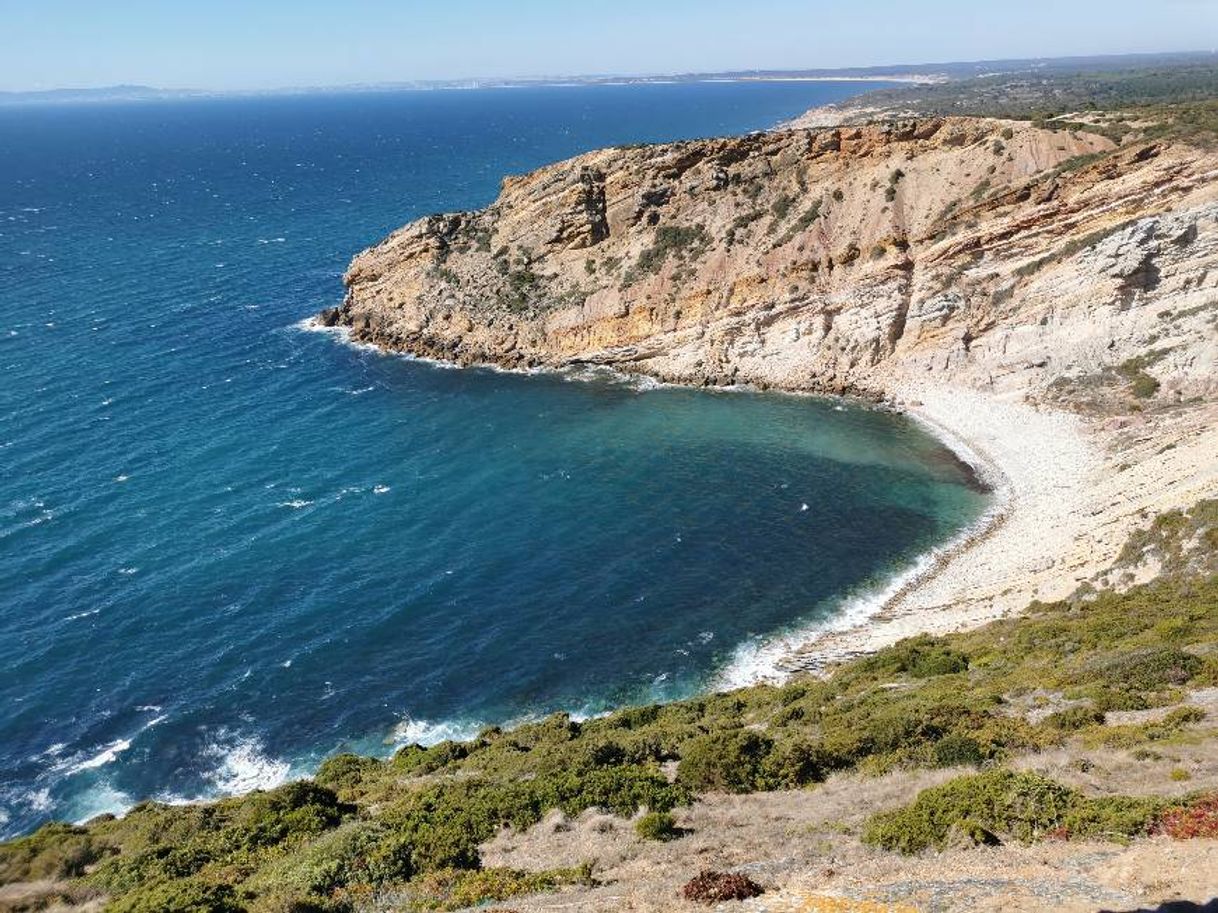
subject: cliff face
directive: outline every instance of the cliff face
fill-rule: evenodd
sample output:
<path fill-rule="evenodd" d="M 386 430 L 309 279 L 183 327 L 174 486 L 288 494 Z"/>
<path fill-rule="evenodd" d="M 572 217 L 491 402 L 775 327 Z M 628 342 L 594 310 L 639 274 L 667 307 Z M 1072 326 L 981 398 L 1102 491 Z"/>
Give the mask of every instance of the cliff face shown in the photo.
<path fill-rule="evenodd" d="M 916 378 L 1039 397 L 1096 400 L 1112 383 L 1151 365 L 1163 398 L 1212 395 L 1218 354 L 1213 325 L 1218 301 L 1218 157 L 1189 148 L 1149 143 L 1119 149 L 1102 136 L 975 119 L 931 119 L 865 127 L 807 130 L 599 151 L 504 181 L 499 200 L 481 212 L 435 216 L 413 223 L 356 257 L 346 276 L 347 299 L 324 320 L 350 327 L 355 338 L 398 350 L 465 363 L 488 362 L 515 367 L 599 363 L 681 382 L 882 393 L 902 379 Z"/>

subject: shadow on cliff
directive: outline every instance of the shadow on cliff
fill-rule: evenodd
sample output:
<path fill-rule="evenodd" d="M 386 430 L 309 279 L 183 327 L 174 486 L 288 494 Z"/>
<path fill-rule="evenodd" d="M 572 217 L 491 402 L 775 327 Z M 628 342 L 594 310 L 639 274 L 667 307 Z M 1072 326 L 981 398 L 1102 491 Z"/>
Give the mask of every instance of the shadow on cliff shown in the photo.
<path fill-rule="evenodd" d="M 1218 897 L 1202 904 L 1186 901 L 1172 901 L 1153 908 L 1140 908 L 1136 910 L 1115 911 L 1105 909 L 1099 913 L 1218 913 Z"/>

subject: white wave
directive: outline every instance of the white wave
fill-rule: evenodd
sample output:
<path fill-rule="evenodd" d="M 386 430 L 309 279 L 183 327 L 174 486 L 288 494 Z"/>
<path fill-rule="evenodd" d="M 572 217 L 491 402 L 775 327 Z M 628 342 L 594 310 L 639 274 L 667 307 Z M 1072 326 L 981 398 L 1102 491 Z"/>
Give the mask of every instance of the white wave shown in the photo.
<path fill-rule="evenodd" d="M 103 781 L 93 787 L 70 804 L 67 814 L 75 823 L 82 824 L 99 815 L 106 814 L 120 815 L 127 811 L 134 803 L 132 797 L 118 790 L 108 783 Z"/>
<path fill-rule="evenodd" d="M 236 736 L 222 729 L 217 738 L 204 749 L 203 756 L 215 760 L 217 765 L 205 776 L 218 793 L 228 795 L 243 793 L 258 789 L 265 790 L 274 788 L 288 781 L 291 766 L 288 762 L 268 756 L 261 742 L 257 738 Z"/>
<path fill-rule="evenodd" d="M 447 721 L 435 722 L 416 719 L 406 716 L 396 725 L 390 735 L 389 741 L 396 746 L 415 744 L 429 746 L 448 740 L 457 741 L 465 741 L 473 738 L 484 727 L 484 723 L 467 721 Z"/>
<path fill-rule="evenodd" d="M 315 502 L 311 500 L 299 499 L 294 499 L 292 500 L 283 502 L 279 502 L 278 506 L 281 507 L 293 509 L 302 509 L 311 505 Z"/>
<path fill-rule="evenodd" d="M 85 771 L 99 768 L 112 763 L 123 753 L 127 751 L 138 736 L 147 730 L 158 725 L 168 718 L 168 714 L 160 714 L 142 725 L 135 734 L 128 738 L 114 740 L 95 754 L 82 760 L 79 754 L 72 759 L 54 764 L 50 769 L 54 772 L 62 771 L 65 776 L 71 776 Z M 152 712 L 160 711 L 160 707 L 136 707 L 137 711 Z M 63 746 L 53 746 L 61 751 Z M 47 754 L 52 753 L 49 748 Z"/>
<path fill-rule="evenodd" d="M 31 811 L 36 812 L 45 812 L 50 810 L 52 805 L 52 801 L 49 788 L 43 787 L 43 788 L 30 790 L 22 794 L 18 797 L 18 801 L 25 806 Z"/>
<path fill-rule="evenodd" d="M 73 763 L 66 769 L 65 774 L 69 776 L 77 774 L 87 770 L 95 769 L 111 763 L 116 760 L 118 756 L 130 748 L 132 743 L 130 739 L 121 739 L 111 742 L 96 754 L 84 760 Z"/>
<path fill-rule="evenodd" d="M 391 490 L 389 486 L 381 484 L 382 485 L 377 485 L 373 488 L 373 492 L 378 495 L 387 493 Z"/>
<path fill-rule="evenodd" d="M 74 621 L 100 614 L 101 608 L 76 613 L 68 616 L 63 620 L 68 621 Z"/>

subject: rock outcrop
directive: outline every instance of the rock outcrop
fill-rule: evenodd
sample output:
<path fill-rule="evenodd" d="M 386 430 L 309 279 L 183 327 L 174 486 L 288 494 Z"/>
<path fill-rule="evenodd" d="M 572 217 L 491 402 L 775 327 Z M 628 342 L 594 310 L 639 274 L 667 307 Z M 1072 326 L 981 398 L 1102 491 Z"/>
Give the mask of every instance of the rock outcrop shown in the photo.
<path fill-rule="evenodd" d="M 346 275 L 347 299 L 325 320 L 350 327 L 355 338 L 392 349 L 464 363 L 487 362 L 514 367 L 600 364 L 692 384 L 746 383 L 791 389 L 884 394 L 898 378 L 924 378 L 993 391 L 1059 399 L 1064 390 L 1103 388 L 1105 378 L 1135 359 L 1150 360 L 1163 396 L 1182 400 L 1215 392 L 1218 283 L 1218 157 L 1192 148 L 1148 142 L 1121 148 L 1098 134 L 1035 128 L 1021 123 L 951 117 L 825 130 L 795 130 L 733 138 L 603 150 L 504 181 L 498 201 L 481 212 L 426 217 L 357 256 Z"/>

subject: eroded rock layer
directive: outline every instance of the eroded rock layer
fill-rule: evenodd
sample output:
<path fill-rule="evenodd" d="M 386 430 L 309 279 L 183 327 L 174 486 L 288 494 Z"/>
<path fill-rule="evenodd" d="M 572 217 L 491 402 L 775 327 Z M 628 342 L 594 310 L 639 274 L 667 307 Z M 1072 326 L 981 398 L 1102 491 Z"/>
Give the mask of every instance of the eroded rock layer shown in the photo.
<path fill-rule="evenodd" d="M 397 350 L 464 363 L 487 362 L 513 367 L 602 364 L 695 384 L 748 383 L 792 389 L 884 393 L 903 377 L 1041 397 L 1098 397 L 1109 385 L 1150 369 L 1160 398 L 1210 397 L 1214 390 L 1218 304 L 1218 157 L 1193 148 L 1148 142 L 1120 148 L 1098 134 L 1036 128 L 1022 123 L 960 118 L 927 120 L 602 150 L 505 180 L 497 202 L 480 212 L 434 216 L 410 224 L 355 259 L 346 275 L 347 299 L 323 320 L 351 327 L 354 338 Z"/>

